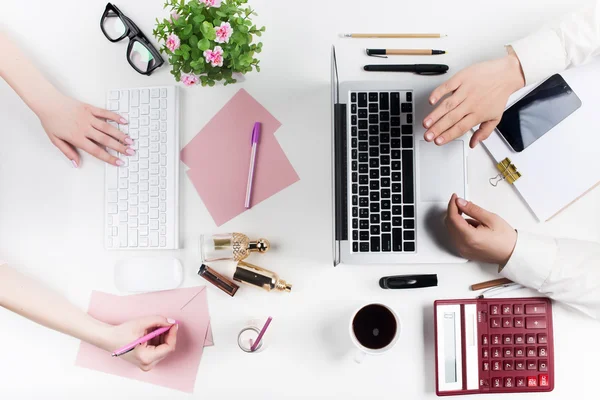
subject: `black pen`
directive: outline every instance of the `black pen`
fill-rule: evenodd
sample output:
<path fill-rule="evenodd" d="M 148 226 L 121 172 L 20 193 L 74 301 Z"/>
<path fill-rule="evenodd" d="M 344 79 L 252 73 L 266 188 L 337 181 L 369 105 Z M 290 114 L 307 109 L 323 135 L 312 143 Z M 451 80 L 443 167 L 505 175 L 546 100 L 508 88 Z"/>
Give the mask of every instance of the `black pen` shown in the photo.
<path fill-rule="evenodd" d="M 428 287 L 437 286 L 438 282 L 437 275 L 435 274 L 430 274 L 426 275 L 402 275 L 394 276 L 382 277 L 379 282 L 380 287 L 384 289 L 404 289 L 421 288 Z"/>
<path fill-rule="evenodd" d="M 447 65 L 441 64 L 382 64 L 380 65 L 365 65 L 364 68 L 365 71 L 381 72 L 412 72 L 421 75 L 439 75 L 443 74 L 447 72 L 449 68 Z"/>

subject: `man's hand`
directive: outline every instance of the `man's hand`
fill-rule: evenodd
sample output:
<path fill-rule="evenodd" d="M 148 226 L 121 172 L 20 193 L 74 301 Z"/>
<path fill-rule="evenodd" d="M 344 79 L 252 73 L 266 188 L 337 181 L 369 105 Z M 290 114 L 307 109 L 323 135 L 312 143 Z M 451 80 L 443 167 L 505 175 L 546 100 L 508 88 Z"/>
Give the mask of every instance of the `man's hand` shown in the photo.
<path fill-rule="evenodd" d="M 429 102 L 433 105 L 440 104 L 423 120 L 423 125 L 427 130 L 424 136 L 426 141 L 434 141 L 439 146 L 463 135 L 476 125 L 481 124 L 471 139 L 469 147 L 474 148 L 479 142 L 489 137 L 499 122 L 504 111 L 508 99 L 511 94 L 523 87 L 525 83 L 519 60 L 515 53 L 511 51 L 506 57 L 473 65 L 459 72 L 449 80 L 434 90 L 430 95 Z M 450 95 L 440 103 L 441 98 Z"/>
<path fill-rule="evenodd" d="M 458 197 L 455 193 L 450 199 L 446 220 L 446 225 L 451 238 L 462 257 L 472 260 L 504 265 L 508 262 L 516 245 L 517 233 L 509 224 L 496 214 L 489 212 L 474 204 Z M 472 218 L 466 219 L 462 217 L 463 213 Z"/>

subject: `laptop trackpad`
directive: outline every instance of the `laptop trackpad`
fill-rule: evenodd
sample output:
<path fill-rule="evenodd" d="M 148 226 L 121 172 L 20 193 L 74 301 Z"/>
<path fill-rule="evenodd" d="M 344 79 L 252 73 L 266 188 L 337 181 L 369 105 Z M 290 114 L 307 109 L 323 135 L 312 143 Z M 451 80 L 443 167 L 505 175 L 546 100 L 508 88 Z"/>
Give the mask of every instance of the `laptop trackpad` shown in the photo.
<path fill-rule="evenodd" d="M 420 141 L 419 146 L 419 158 L 420 178 L 419 182 L 420 190 L 420 201 L 427 202 L 448 202 L 452 194 L 455 193 L 460 197 L 465 198 L 464 145 L 463 141 L 453 141 L 442 146 L 438 146 L 424 141 Z"/>

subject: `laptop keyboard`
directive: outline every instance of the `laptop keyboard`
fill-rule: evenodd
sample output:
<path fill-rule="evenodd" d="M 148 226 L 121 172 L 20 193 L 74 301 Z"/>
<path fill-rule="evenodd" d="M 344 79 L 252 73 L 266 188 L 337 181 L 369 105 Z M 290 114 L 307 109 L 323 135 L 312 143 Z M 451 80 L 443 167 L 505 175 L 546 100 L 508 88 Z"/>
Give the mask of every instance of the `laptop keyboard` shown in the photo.
<path fill-rule="evenodd" d="M 349 115 L 351 133 L 350 144 L 350 162 L 351 207 L 350 215 L 352 252 L 375 252 L 415 253 L 416 249 L 415 212 L 414 148 L 413 125 L 413 100 L 411 91 L 392 91 L 388 92 L 350 92 Z"/>

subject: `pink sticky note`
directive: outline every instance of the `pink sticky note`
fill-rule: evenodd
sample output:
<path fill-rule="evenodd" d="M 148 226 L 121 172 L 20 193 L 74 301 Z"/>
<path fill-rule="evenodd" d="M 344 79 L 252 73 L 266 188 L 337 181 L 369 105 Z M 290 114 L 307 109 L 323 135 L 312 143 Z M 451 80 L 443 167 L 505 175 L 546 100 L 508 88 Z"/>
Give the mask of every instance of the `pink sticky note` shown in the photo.
<path fill-rule="evenodd" d="M 260 122 L 262 127 L 260 139 L 257 150 L 256 163 L 251 202 L 252 207 L 299 180 L 298 176 L 279 144 L 274 134 L 281 124 L 259 103 L 242 88 L 233 97 L 181 151 L 181 159 L 190 169 L 187 173 L 215 222 L 219 226 L 245 211 L 244 203 L 246 191 L 251 149 L 251 134 L 255 122 Z"/>
<path fill-rule="evenodd" d="M 110 353 L 83 342 L 80 346 L 76 361 L 78 366 L 188 392 L 193 392 L 198 369 L 204 346 L 213 344 L 205 287 L 188 288 L 129 296 L 116 296 L 100 292 L 92 292 L 88 313 L 99 320 L 113 324 L 119 324 L 135 318 L 150 315 L 159 315 L 179 320 L 176 350 L 147 373 L 123 359 L 111 357 Z"/>

